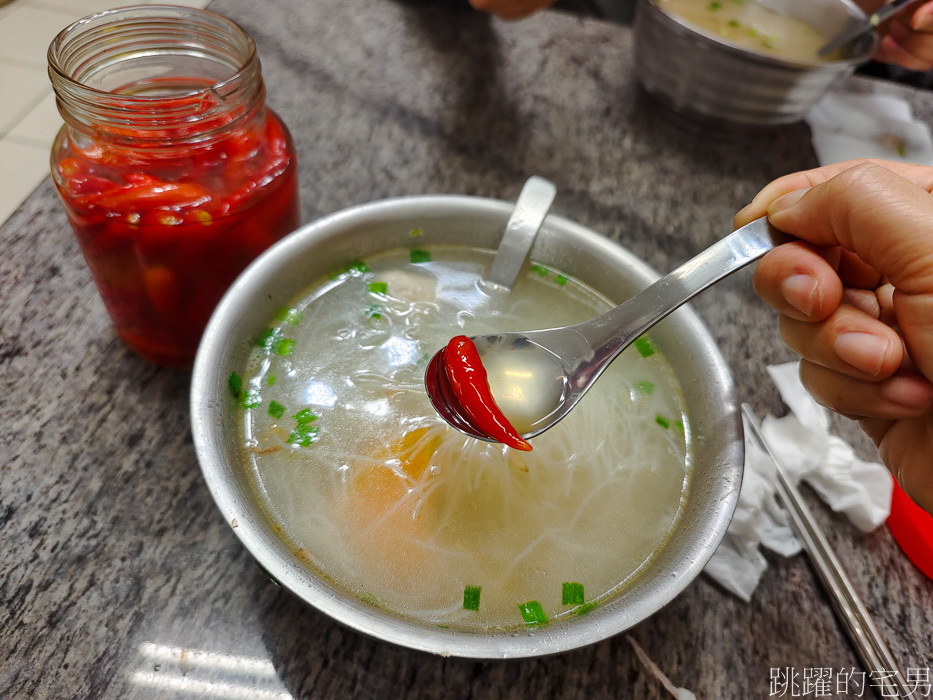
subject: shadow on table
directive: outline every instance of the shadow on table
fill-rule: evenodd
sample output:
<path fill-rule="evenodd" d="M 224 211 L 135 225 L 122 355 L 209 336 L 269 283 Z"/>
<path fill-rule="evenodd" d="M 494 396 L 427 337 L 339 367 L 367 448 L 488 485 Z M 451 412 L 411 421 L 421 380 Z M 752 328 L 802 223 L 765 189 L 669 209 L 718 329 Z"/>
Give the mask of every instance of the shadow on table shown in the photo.
<path fill-rule="evenodd" d="M 683 629 L 686 601 L 675 601 L 636 628 L 595 645 L 549 657 L 509 661 L 477 661 L 440 657 L 380 642 L 342 626 L 287 592 L 268 583 L 268 588 L 256 592 L 262 609 L 258 617 L 263 639 L 281 681 L 294 698 L 457 698 L 461 697 L 538 698 L 576 697 L 597 700 L 604 698 L 666 698 L 661 684 L 642 667 L 626 637 L 629 633 L 651 654 L 663 653 L 667 629 Z M 676 677 L 684 669 L 674 669 Z"/>

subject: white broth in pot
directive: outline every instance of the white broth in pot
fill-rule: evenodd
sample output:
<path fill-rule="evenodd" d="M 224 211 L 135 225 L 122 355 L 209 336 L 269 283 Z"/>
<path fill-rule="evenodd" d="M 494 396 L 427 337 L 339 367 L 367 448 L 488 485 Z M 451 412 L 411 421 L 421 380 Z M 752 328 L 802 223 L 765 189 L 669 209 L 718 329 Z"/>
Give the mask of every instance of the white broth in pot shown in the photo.
<path fill-rule="evenodd" d="M 582 321 L 606 311 L 611 303 L 578 281 L 536 264 L 525 271 L 506 301 L 486 293 L 482 282 L 494 252 L 451 245 L 383 253 L 351 264 L 297 296 L 258 341 L 243 375 L 231 374 L 231 388 L 242 402 L 243 458 L 265 512 L 299 560 L 347 592 L 382 609 L 441 627 L 480 630 L 533 626 L 584 613 L 624 588 L 647 566 L 677 526 L 688 493 L 692 461 L 691 431 L 682 393 L 666 360 L 647 337 L 623 352 L 565 420 L 532 441 L 533 452 L 518 452 L 499 444 L 474 440 L 449 427 L 433 410 L 422 383 L 428 359 L 453 336 L 550 327 Z"/>
<path fill-rule="evenodd" d="M 819 57 L 818 51 L 829 38 L 799 18 L 779 12 L 755 0 L 657 0 L 659 6 L 666 11 L 683 19 L 700 29 L 717 36 L 738 47 L 792 61 L 804 63 L 818 63 L 837 59 L 838 55 L 831 54 L 826 57 Z"/>

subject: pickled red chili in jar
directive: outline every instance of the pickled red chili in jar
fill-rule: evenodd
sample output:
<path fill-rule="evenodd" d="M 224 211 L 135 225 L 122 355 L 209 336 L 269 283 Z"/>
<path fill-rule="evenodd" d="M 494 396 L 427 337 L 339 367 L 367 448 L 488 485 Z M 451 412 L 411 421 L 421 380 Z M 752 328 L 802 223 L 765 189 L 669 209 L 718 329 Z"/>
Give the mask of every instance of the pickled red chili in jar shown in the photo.
<path fill-rule="evenodd" d="M 295 153 L 288 131 L 278 116 L 265 105 L 265 91 L 254 43 L 237 25 L 213 13 L 179 7 L 140 6 L 104 12 L 73 24 L 56 38 L 49 51 L 50 74 L 65 123 L 52 148 L 52 175 L 78 242 L 119 336 L 144 358 L 170 366 L 191 366 L 205 324 L 219 300 L 238 274 L 265 249 L 298 226 L 299 218 Z"/>

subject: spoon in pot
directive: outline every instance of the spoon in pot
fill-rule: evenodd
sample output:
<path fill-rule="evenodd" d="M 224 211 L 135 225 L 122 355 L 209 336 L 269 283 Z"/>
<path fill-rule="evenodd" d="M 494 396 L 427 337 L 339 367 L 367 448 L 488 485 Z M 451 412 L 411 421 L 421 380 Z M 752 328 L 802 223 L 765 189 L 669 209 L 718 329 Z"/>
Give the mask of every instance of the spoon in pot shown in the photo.
<path fill-rule="evenodd" d="M 612 361 L 647 330 L 709 286 L 758 259 L 774 247 L 791 239 L 772 227 L 764 216 L 737 230 L 620 305 L 597 317 L 571 326 L 523 332 L 507 332 L 472 337 L 496 404 L 521 437 L 527 440 L 543 433 L 569 413 Z M 490 441 L 496 441 L 470 415 L 453 389 L 443 348 L 429 361 L 425 378 L 426 390 L 437 412 L 451 425 L 469 436 Z"/>

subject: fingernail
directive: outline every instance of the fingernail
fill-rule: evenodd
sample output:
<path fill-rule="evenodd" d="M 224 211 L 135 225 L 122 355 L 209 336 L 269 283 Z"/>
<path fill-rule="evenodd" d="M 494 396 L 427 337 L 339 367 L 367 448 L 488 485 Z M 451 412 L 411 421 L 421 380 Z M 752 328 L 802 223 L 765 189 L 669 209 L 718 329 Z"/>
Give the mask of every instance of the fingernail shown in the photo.
<path fill-rule="evenodd" d="M 893 402 L 910 409 L 924 409 L 929 407 L 933 401 L 933 386 L 928 382 L 922 379 L 909 376 L 895 376 L 882 383 L 881 395 Z"/>
<path fill-rule="evenodd" d="M 927 12 L 919 13 L 914 15 L 912 22 L 912 28 L 917 31 L 928 31 L 933 30 L 933 13 Z"/>
<path fill-rule="evenodd" d="M 889 344 L 888 340 L 868 333 L 856 332 L 849 332 L 838 337 L 835 344 L 835 350 L 838 357 L 851 366 L 873 377 L 879 374 L 884 361 L 886 350 Z"/>
<path fill-rule="evenodd" d="M 806 274 L 797 274 L 789 277 L 783 282 L 781 289 L 784 299 L 795 308 L 808 316 L 812 315 L 818 288 L 818 280 L 815 276 Z"/>
<path fill-rule="evenodd" d="M 803 188 L 786 194 L 773 201 L 768 207 L 768 214 L 771 215 L 790 208 L 798 202 L 806 193 L 811 188 Z"/>

